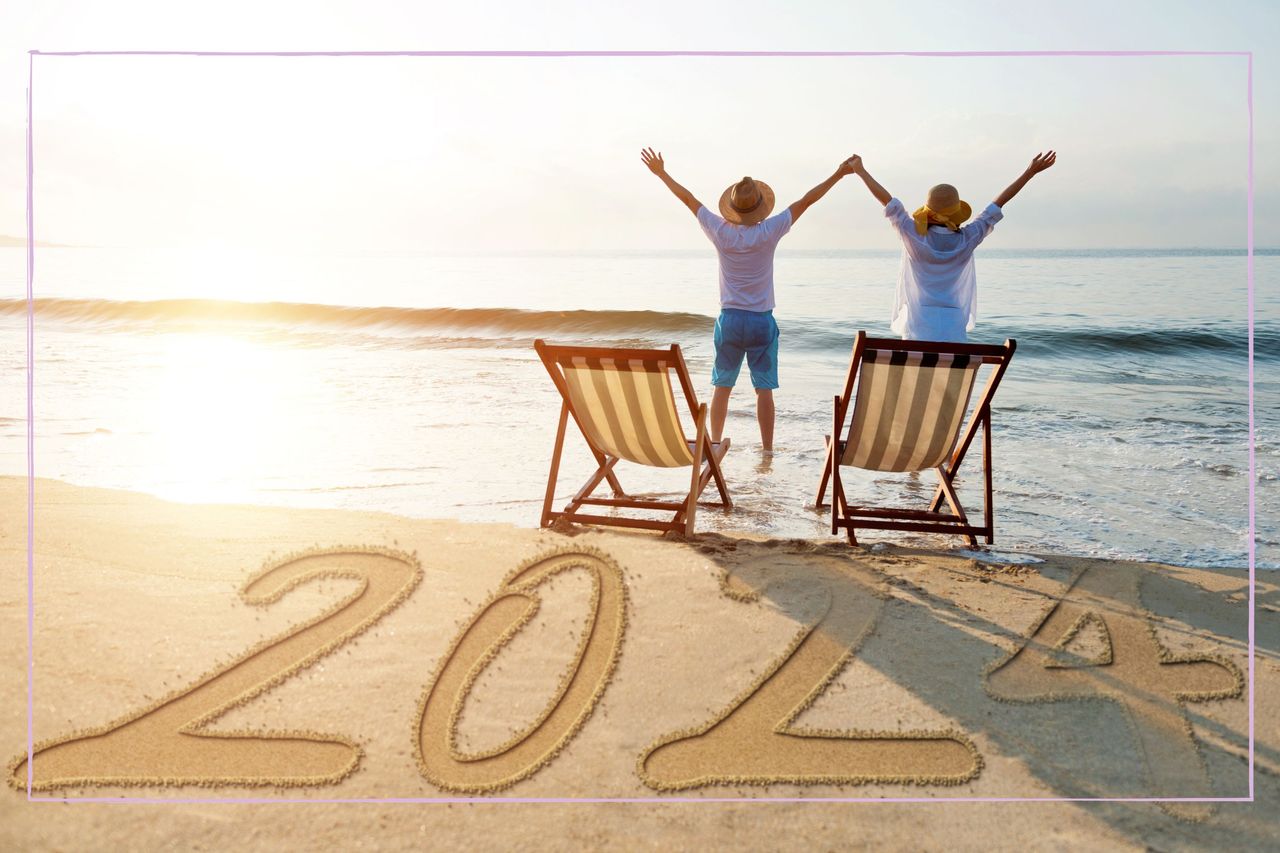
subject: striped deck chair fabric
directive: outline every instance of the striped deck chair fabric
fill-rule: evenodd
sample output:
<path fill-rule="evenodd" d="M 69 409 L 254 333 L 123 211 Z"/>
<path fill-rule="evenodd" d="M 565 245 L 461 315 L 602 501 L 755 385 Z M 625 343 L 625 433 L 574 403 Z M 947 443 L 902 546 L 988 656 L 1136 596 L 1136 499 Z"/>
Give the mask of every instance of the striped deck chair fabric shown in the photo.
<path fill-rule="evenodd" d="M 856 543 L 855 528 L 864 528 L 961 534 L 975 547 L 977 534 L 994 541 L 994 519 L 991 462 L 991 401 L 1017 346 L 1012 339 L 1001 345 L 934 342 L 871 338 L 861 331 L 856 337 L 843 393 L 834 398 L 833 434 L 828 439 L 825 464 L 819 483 L 816 504 L 823 507 L 829 484 L 832 492 L 832 534 L 844 528 L 851 543 Z M 936 471 L 940 482 L 927 508 L 874 507 L 858 504 L 846 498 L 840 467 L 853 467 L 882 472 Z M 983 525 L 971 524 L 952 484 L 978 429 L 982 430 L 984 504 Z M 993 367 L 976 402 L 972 401 L 978 373 L 985 364 Z"/>
<path fill-rule="evenodd" d="M 980 360 L 963 354 L 894 351 L 867 349 L 862 354 L 862 366 L 850 436 L 840 464 L 885 472 L 919 471 L 940 466 L 952 451 L 966 412 Z"/>
<path fill-rule="evenodd" d="M 669 364 L 660 360 L 577 356 L 568 356 L 557 360 L 563 372 L 571 404 L 585 433 L 596 446 L 610 455 L 643 465 L 658 467 L 683 467 L 693 464 L 693 456 L 679 420 L 669 377 Z"/>
<path fill-rule="evenodd" d="M 552 345 L 537 339 L 534 346 L 562 397 L 561 413 L 540 522 L 546 527 L 560 520 L 575 522 L 693 533 L 698 498 L 714 478 L 724 509 L 733 507 L 719 464 L 730 446 L 728 438 L 714 443 L 709 436 L 707 406 L 698 404 L 681 351 L 676 345 L 660 350 Z M 622 489 L 615 467 L 621 460 L 649 467 L 690 469 L 686 492 L 680 500 L 629 497 Z M 552 509 L 567 425 L 572 418 L 599 466 L 560 512 Z M 671 378 L 674 373 L 697 433 L 691 442 L 684 431 Z M 619 514 L 621 510 L 671 513 L 669 519 L 636 518 Z M 612 488 L 612 497 L 594 497 L 594 491 L 605 481 Z M 583 507 L 605 507 L 615 511 L 614 515 L 588 514 Z"/>

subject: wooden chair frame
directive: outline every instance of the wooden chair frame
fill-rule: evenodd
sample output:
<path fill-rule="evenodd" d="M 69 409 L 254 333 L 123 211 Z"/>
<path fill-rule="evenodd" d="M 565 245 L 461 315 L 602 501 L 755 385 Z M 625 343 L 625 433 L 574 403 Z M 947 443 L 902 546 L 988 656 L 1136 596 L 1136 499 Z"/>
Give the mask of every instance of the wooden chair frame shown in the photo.
<path fill-rule="evenodd" d="M 988 544 L 994 543 L 994 519 L 991 436 L 991 402 L 1016 348 L 1016 340 L 1008 339 L 1001 345 L 995 345 L 918 341 L 868 337 L 864 331 L 859 331 L 854 343 L 843 394 L 834 398 L 833 432 L 826 437 L 826 456 L 815 504 L 823 508 L 828 482 L 832 485 L 831 533 L 844 529 L 851 544 L 857 544 L 855 528 L 932 532 L 964 535 L 970 547 L 976 547 L 978 535 L 984 536 Z M 839 463 L 852 436 L 852 426 L 848 415 L 863 354 L 867 349 L 976 356 L 994 367 L 947 462 L 935 468 L 940 480 L 927 510 L 900 508 L 880 508 L 849 504 L 844 492 Z M 952 484 L 980 426 L 983 433 L 984 512 L 982 526 L 971 524 Z M 950 512 L 939 511 L 945 500 Z M 846 440 L 840 440 L 841 431 L 847 429 Z"/>
<path fill-rule="evenodd" d="M 541 526 L 547 527 L 562 519 L 570 522 L 680 532 L 687 536 L 693 535 L 698 498 L 711 480 L 715 481 L 725 511 L 733 507 L 720 464 L 730 445 L 730 439 L 712 442 L 707 422 L 707 405 L 698 403 L 680 347 L 676 345 L 660 350 L 551 345 L 539 338 L 533 345 L 562 397 L 562 405 L 541 516 Z M 689 444 L 693 459 L 688 496 L 682 501 L 647 500 L 626 496 L 613 469 L 620 459 L 594 444 L 571 403 L 566 382 L 558 361 L 566 356 L 591 358 L 652 359 L 667 363 L 676 373 L 696 428 L 696 438 Z M 567 423 L 571 416 L 599 466 L 561 511 L 552 511 Z M 668 510 L 674 513 L 670 521 L 579 513 L 582 506 L 595 506 L 650 510 Z M 603 480 L 612 488 L 612 498 L 595 498 L 591 495 Z"/>

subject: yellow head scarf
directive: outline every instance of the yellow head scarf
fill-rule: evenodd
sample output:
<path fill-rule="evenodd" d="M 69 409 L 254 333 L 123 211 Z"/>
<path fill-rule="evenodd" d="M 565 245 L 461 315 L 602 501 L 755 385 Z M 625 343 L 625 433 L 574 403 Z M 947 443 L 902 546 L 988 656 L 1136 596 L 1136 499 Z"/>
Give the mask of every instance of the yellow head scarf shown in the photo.
<path fill-rule="evenodd" d="M 951 232 L 959 231 L 959 225 L 967 220 L 971 214 L 971 207 L 965 201 L 959 201 L 954 204 L 940 210 L 935 210 L 926 205 L 920 207 L 912 215 L 917 233 L 922 236 L 926 234 L 930 223 L 945 225 Z"/>

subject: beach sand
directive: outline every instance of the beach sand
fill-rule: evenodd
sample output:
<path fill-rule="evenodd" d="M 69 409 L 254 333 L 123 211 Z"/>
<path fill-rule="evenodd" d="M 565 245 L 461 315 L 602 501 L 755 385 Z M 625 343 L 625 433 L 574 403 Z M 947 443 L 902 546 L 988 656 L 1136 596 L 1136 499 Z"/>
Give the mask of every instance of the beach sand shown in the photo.
<path fill-rule="evenodd" d="M 576 529 L 562 532 L 336 511 L 175 504 L 131 493 L 36 481 L 34 683 L 36 797 L 243 798 L 648 798 L 642 803 L 27 803 L 26 479 L 0 478 L 4 707 L 0 733 L 12 785 L 0 794 L 0 841 L 6 849 L 576 849 L 607 846 L 628 849 L 1276 849 L 1280 844 L 1280 679 L 1280 591 L 1265 572 L 1258 583 L 1254 803 L 946 803 L 949 797 L 1248 797 L 1247 573 L 1042 555 L 1034 564 L 981 561 L 963 554 L 881 545 L 851 549 L 842 541 L 771 541 L 703 534 L 688 542 L 651 535 Z M 663 802 L 723 798 L 927 798 L 925 803 Z"/>

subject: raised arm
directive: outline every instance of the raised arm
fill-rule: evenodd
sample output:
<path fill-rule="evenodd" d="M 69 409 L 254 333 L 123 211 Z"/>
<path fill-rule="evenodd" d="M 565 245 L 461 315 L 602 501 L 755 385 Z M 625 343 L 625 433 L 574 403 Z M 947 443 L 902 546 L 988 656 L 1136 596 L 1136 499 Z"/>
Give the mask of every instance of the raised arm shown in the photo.
<path fill-rule="evenodd" d="M 1051 167 L 1056 161 L 1056 152 L 1051 150 L 1046 153 L 1037 154 L 1021 175 L 1001 193 L 997 196 L 994 202 L 997 206 L 1003 208 L 1025 185 L 1034 175 Z"/>
<path fill-rule="evenodd" d="M 641 151 L 642 160 L 652 173 L 659 177 L 675 196 L 688 207 L 691 212 L 696 216 L 702 204 L 692 193 L 673 179 L 667 174 L 661 153 L 655 153 L 651 147 Z"/>
<path fill-rule="evenodd" d="M 789 206 L 793 224 L 810 206 L 818 201 L 843 177 L 853 172 L 849 159 L 841 163 L 833 174 L 824 181 L 811 189 L 799 200 Z"/>
<path fill-rule="evenodd" d="M 846 162 L 850 165 L 851 171 L 859 176 L 877 201 L 886 206 L 892 200 L 892 195 L 869 174 L 863 164 L 862 157 L 855 155 Z"/>

